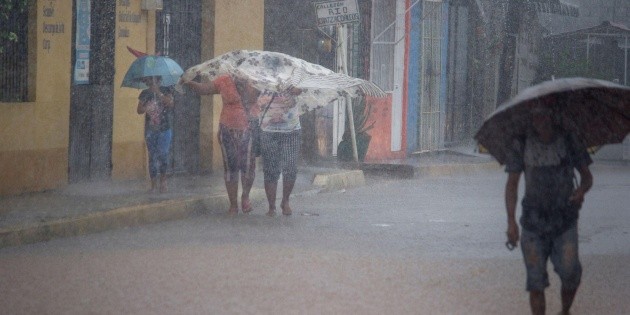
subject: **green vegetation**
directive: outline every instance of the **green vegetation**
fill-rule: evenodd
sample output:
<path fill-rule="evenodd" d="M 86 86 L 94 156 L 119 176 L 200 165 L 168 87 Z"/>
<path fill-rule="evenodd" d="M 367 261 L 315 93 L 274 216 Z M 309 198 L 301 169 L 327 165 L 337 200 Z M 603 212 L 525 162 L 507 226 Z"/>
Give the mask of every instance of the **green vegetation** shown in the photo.
<path fill-rule="evenodd" d="M 0 0 L 0 24 L 9 26 L 3 26 L 0 30 L 0 54 L 4 53 L 6 47 L 11 44 L 19 41 L 20 39 L 16 33 L 10 28 L 10 24 L 8 22 L 10 19 L 11 14 L 16 12 L 23 13 L 27 8 L 27 0 Z"/>
<path fill-rule="evenodd" d="M 374 127 L 375 120 L 370 122 L 371 105 L 366 101 L 365 97 L 352 98 L 353 117 L 356 137 L 358 158 L 361 163 L 364 160 L 371 138 L 368 131 Z M 338 146 L 337 155 L 338 160 L 346 162 L 350 162 L 353 161 L 353 155 L 351 135 L 349 120 L 349 116 L 347 114 L 346 117 L 345 130 L 341 141 Z"/>
<path fill-rule="evenodd" d="M 538 78 L 535 83 L 548 80 L 553 76 L 557 78 L 570 77 L 586 77 L 607 80 L 615 77 L 615 69 L 609 65 L 605 64 L 601 64 L 594 60 L 588 61 L 584 52 L 576 53 L 573 45 L 568 45 L 564 47 L 556 47 L 544 49 L 541 54 L 538 74 Z"/>

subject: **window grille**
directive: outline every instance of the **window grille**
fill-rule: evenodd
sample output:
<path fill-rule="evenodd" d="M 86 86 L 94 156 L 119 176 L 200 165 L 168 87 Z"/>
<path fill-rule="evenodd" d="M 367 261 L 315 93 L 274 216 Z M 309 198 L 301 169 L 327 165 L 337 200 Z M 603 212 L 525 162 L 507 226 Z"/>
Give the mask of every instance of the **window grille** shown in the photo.
<path fill-rule="evenodd" d="M 441 50 L 442 36 L 442 2 L 424 1 L 423 5 L 421 49 L 420 60 L 421 78 L 419 130 L 419 149 L 422 151 L 431 151 L 439 148 L 441 139 L 442 130 L 441 126 L 442 114 L 442 109 L 440 103 L 440 97 L 442 70 L 441 58 L 442 54 Z"/>
<path fill-rule="evenodd" d="M 12 8 L 6 12 L 8 18 L 4 21 L 1 32 L 3 36 L 0 37 L 0 46 L 2 49 L 0 52 L 0 102 L 24 102 L 29 101 L 29 59 L 28 46 L 29 38 L 28 34 L 29 30 L 29 13 L 28 7 L 23 0 L 12 0 Z M 15 34 L 14 41 L 7 37 L 10 33 Z"/>
<path fill-rule="evenodd" d="M 394 69 L 396 33 L 395 27 L 391 27 L 391 23 L 396 20 L 396 7 L 391 0 L 374 0 L 372 3 L 372 32 L 373 36 L 372 45 L 371 68 L 370 74 L 371 80 L 385 91 L 392 91 L 394 82 Z"/>

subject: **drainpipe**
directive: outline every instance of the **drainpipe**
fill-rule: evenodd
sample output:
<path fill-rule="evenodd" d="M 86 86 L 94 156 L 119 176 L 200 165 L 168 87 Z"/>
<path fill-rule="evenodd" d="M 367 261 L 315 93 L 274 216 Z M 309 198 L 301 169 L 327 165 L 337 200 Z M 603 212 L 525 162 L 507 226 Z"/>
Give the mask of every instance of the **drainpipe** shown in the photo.
<path fill-rule="evenodd" d="M 626 34 L 625 39 L 625 47 L 624 52 L 625 56 L 624 63 L 624 85 L 628 86 L 628 81 L 627 83 L 628 76 L 627 78 L 628 64 L 628 37 Z"/>
<path fill-rule="evenodd" d="M 587 48 L 586 53 L 586 57 L 587 67 L 589 64 L 590 47 L 590 34 L 587 34 L 587 44 L 586 42 Z"/>
<path fill-rule="evenodd" d="M 507 6 L 506 21 L 504 25 L 503 35 L 504 33 L 503 49 L 500 60 L 499 78 L 497 98 L 497 106 L 508 100 L 511 96 L 513 76 L 515 67 L 516 41 L 521 23 L 521 17 L 524 6 L 522 1 L 518 0 L 507 0 Z"/>
<path fill-rule="evenodd" d="M 341 62 L 341 73 L 348 75 L 347 62 L 347 58 L 346 54 L 347 50 L 347 26 L 345 25 L 337 24 L 337 28 L 338 40 L 339 45 L 337 50 L 338 56 Z M 354 117 L 351 99 L 349 95 L 345 96 L 346 107 L 348 114 L 349 127 L 351 134 L 351 140 L 353 156 L 354 163 L 359 163 L 358 156 L 358 152 L 356 138 L 356 132 L 354 122 Z"/>
<path fill-rule="evenodd" d="M 151 10 L 153 11 L 147 11 L 147 23 L 146 44 L 147 52 L 151 55 L 155 55 L 155 50 L 156 44 L 155 46 L 155 41 L 156 27 L 155 29 L 156 21 L 156 11 Z"/>
<path fill-rule="evenodd" d="M 146 45 L 147 53 L 155 55 L 155 40 L 156 28 L 155 30 L 156 22 L 156 11 L 163 9 L 163 0 L 142 0 L 141 5 L 141 9 L 147 11 L 147 26 Z"/>

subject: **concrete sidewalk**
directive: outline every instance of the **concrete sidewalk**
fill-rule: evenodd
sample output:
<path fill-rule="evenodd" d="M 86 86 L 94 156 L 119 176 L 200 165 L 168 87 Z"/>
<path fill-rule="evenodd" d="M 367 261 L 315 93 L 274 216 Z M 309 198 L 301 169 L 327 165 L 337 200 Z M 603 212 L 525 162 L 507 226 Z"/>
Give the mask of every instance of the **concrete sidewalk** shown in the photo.
<path fill-rule="evenodd" d="M 55 238 L 80 235 L 113 229 L 185 218 L 192 215 L 215 213 L 225 213 L 229 205 L 222 174 L 202 176 L 172 176 L 169 181 L 169 192 L 162 194 L 151 194 L 147 192 L 148 185 L 147 181 L 114 181 L 73 184 L 58 190 L 5 197 L 0 197 L 0 247 L 15 246 L 49 240 Z M 294 189 L 294 196 L 337 190 L 365 185 L 365 174 L 401 178 L 424 176 L 446 175 L 500 167 L 490 157 L 464 154 L 450 154 L 418 155 L 404 160 L 365 164 L 357 169 L 347 169 L 333 163 L 326 165 L 301 165 Z M 263 186 L 262 174 L 259 170 L 250 197 L 254 205 L 266 201 Z M 255 209 L 255 213 L 266 213 L 266 209 Z"/>

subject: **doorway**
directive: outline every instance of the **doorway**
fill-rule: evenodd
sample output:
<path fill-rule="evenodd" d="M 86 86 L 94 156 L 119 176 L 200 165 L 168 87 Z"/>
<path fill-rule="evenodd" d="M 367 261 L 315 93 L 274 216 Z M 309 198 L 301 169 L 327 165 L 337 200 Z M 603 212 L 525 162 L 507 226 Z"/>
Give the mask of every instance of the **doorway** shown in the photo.
<path fill-rule="evenodd" d="M 89 44 L 90 61 L 89 82 L 85 84 L 72 84 L 71 88 L 68 166 L 68 178 L 70 183 L 104 180 L 111 178 L 112 162 L 112 147 L 114 80 L 115 69 L 114 64 L 115 30 L 115 2 L 107 1 L 84 1 L 80 3 L 90 6 L 90 35 Z M 82 15 L 77 13 L 77 3 L 81 0 L 75 0 L 73 4 L 73 30 L 78 22 L 85 22 Z M 73 33 L 72 48 L 72 64 L 76 68 L 76 33 Z M 72 74 L 77 70 L 73 68 Z"/>
<path fill-rule="evenodd" d="M 168 56 L 174 60 L 185 70 L 201 62 L 201 14 L 202 10 L 201 1 L 187 0 L 165 0 L 163 4 L 165 8 L 156 15 L 156 52 Z M 171 173 L 182 173 L 197 174 L 200 169 L 200 132 L 199 128 L 200 120 L 200 98 L 192 93 L 180 94 L 175 92 L 175 103 L 173 127 L 173 138 L 170 163 Z"/>

